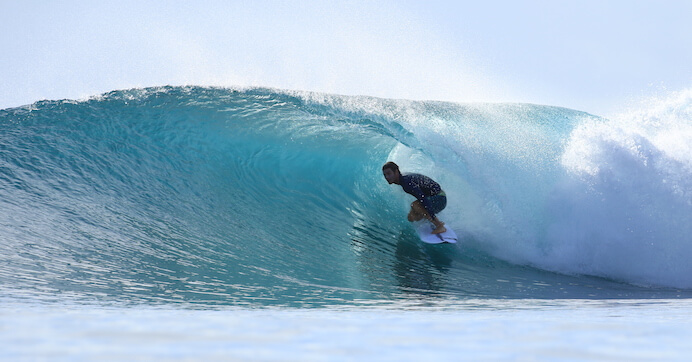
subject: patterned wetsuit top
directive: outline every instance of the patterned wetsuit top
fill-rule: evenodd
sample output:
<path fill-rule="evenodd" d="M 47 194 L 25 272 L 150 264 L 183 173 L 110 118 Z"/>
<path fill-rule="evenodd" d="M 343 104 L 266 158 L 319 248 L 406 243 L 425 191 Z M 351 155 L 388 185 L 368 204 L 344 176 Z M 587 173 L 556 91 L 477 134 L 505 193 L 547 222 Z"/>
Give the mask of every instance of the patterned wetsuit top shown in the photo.
<path fill-rule="evenodd" d="M 440 185 L 430 178 L 424 175 L 413 173 L 408 174 L 402 174 L 399 180 L 402 187 L 405 192 L 410 194 L 417 198 L 422 204 L 431 217 L 435 218 L 435 214 L 432 212 L 433 208 L 428 197 L 440 194 L 444 195 Z"/>

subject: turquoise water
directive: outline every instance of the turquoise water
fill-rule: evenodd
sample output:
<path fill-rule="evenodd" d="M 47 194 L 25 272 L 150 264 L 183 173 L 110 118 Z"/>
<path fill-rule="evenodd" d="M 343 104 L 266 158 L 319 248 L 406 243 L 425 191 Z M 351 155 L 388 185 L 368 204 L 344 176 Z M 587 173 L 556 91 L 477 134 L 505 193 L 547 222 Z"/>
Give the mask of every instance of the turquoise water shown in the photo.
<path fill-rule="evenodd" d="M 3 325 L 17 326 L 18 336 L 5 327 L 0 338 L 14 348 L 3 351 L 5 358 L 135 356 L 185 358 L 197 355 L 266 360 L 285 359 L 284 350 L 312 360 L 327 356 L 355 357 L 381 351 L 404 357 L 403 340 L 414 354 L 431 353 L 448 361 L 459 355 L 448 343 L 472 348 L 471 357 L 512 358 L 536 347 L 540 358 L 629 358 L 639 351 L 650 357 L 681 357 L 687 350 L 674 342 L 690 335 L 681 320 L 688 320 L 692 265 L 687 260 L 692 251 L 692 177 L 690 95 L 683 93 L 614 120 L 564 108 L 524 104 L 462 104 L 406 101 L 253 88 L 160 87 L 115 91 L 85 100 L 46 101 L 0 111 L 0 280 Z M 379 167 L 392 159 L 404 170 L 423 173 L 439 181 L 451 201 L 439 217 L 460 234 L 458 245 L 423 245 L 405 218 L 410 197 L 384 181 Z M 641 344 L 613 337 L 617 334 L 649 336 L 658 344 Z M 505 337 L 510 330 L 531 340 Z M 246 354 L 266 347 L 265 355 Z M 240 337 L 245 327 L 253 337 Z M 547 338 L 543 327 L 556 332 Z"/>

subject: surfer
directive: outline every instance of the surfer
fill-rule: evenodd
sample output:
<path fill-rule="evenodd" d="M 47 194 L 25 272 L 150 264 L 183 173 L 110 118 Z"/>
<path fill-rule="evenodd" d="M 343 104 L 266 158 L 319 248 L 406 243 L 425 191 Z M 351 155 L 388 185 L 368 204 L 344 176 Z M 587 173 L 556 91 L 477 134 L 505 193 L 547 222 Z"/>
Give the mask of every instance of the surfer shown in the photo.
<path fill-rule="evenodd" d="M 383 165 L 382 170 L 384 176 L 390 185 L 393 183 L 401 186 L 405 192 L 414 196 L 417 200 L 412 203 L 408 216 L 408 220 L 412 222 L 421 220 L 425 218 L 434 224 L 435 228 L 431 233 L 436 234 L 444 233 L 446 229 L 443 222 L 438 219 L 436 215 L 446 207 L 447 201 L 446 195 L 438 183 L 426 176 L 414 173 L 406 174 L 401 174 L 398 165 L 393 162 L 388 162 Z"/>

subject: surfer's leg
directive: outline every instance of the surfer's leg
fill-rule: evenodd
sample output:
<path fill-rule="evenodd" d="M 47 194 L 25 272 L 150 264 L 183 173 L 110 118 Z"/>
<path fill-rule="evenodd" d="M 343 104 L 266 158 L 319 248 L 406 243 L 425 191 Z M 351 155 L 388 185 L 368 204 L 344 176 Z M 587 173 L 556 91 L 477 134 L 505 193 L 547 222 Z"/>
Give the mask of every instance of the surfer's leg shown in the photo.
<path fill-rule="evenodd" d="M 430 233 L 434 234 L 438 234 L 443 233 L 447 231 L 446 227 L 444 226 L 444 222 L 441 221 L 436 217 L 431 220 L 431 221 L 435 226 L 437 228 Z"/>
<path fill-rule="evenodd" d="M 420 201 L 416 200 L 411 205 L 411 209 L 408 216 L 408 220 L 412 222 L 421 220 L 424 218 L 430 221 L 436 228 L 431 232 L 434 234 L 445 233 L 446 229 L 443 222 L 436 217 L 432 218 L 424 207 Z"/>
<path fill-rule="evenodd" d="M 408 220 L 411 222 L 422 220 L 424 217 L 425 219 L 428 215 L 420 201 L 416 200 L 411 204 L 411 208 L 408 215 Z"/>

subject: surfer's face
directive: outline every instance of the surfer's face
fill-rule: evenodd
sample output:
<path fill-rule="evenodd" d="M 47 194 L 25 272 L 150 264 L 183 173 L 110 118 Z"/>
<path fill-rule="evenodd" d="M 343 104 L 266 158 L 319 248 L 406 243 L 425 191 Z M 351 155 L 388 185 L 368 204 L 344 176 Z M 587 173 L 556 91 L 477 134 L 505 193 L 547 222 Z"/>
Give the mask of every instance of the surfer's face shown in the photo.
<path fill-rule="evenodd" d="M 389 168 L 387 168 L 383 170 L 383 174 L 385 178 L 388 182 L 390 184 L 394 183 L 398 184 L 399 178 L 399 174 L 393 170 Z"/>

